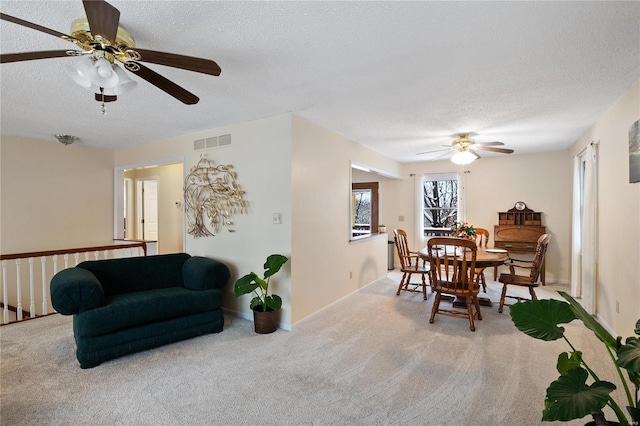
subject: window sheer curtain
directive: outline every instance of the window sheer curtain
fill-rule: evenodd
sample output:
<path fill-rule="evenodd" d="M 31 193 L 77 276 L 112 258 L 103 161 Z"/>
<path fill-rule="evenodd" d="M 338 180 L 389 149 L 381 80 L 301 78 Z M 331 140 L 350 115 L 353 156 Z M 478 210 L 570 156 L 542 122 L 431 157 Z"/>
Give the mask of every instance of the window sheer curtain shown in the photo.
<path fill-rule="evenodd" d="M 572 293 L 575 297 L 579 297 L 584 308 L 591 314 L 595 314 L 595 297 L 597 280 L 598 264 L 598 192 L 597 184 L 598 180 L 598 143 L 592 142 L 584 152 L 574 158 L 574 177 L 572 257 Z"/>

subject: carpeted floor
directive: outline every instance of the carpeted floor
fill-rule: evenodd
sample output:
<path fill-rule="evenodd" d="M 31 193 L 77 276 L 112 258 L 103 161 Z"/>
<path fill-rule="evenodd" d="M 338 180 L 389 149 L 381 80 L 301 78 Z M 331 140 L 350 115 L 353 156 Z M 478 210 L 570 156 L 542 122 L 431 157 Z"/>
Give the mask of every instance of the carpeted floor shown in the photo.
<path fill-rule="evenodd" d="M 515 330 L 508 313 L 497 314 L 500 286 L 490 280 L 488 294 L 495 306 L 482 308 L 484 320 L 476 322 L 476 333 L 470 332 L 467 320 L 438 315 L 434 324 L 427 323 L 433 296 L 424 302 L 420 294 L 406 293 L 396 297 L 398 273 L 393 273 L 294 326 L 292 331 L 279 330 L 271 335 L 255 335 L 251 322 L 227 315 L 224 331 L 117 359 L 88 370 L 81 370 L 75 358 L 71 318 L 59 315 L 1 327 L 1 412 L 1 425 L 200 425 L 307 424 L 366 425 L 389 424 L 416 425 L 539 425 L 546 386 L 557 377 L 555 366 L 558 353 L 567 349 L 564 342 L 540 342 Z M 577 322 L 567 325 L 573 343 L 591 356 L 591 346 L 596 353 L 589 364 L 605 378 L 614 381 L 613 370 L 600 343 Z M 553 285 L 540 289 L 539 297 L 553 297 Z M 583 425 L 588 419 L 566 424 Z"/>

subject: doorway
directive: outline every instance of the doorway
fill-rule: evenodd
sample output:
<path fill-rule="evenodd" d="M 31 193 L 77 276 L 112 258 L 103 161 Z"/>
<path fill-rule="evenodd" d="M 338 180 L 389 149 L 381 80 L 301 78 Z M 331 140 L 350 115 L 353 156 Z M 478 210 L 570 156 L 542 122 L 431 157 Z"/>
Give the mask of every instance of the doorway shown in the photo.
<path fill-rule="evenodd" d="M 582 306 L 591 314 L 596 314 L 596 300 L 598 265 L 598 220 L 597 216 L 598 194 L 598 143 L 591 143 L 588 147 L 574 158 L 574 187 L 572 273 L 572 293 L 575 297 L 580 298 Z"/>
<path fill-rule="evenodd" d="M 115 239 L 125 239 L 136 240 L 141 239 L 158 241 L 148 244 L 148 254 L 156 254 L 179 253 L 184 251 L 186 234 L 184 221 L 183 200 L 183 162 L 175 160 L 163 162 L 159 164 L 139 165 L 117 168 L 115 172 L 114 215 Z M 142 196 L 142 184 L 145 189 L 146 206 Z M 155 189 L 150 181 L 156 183 Z M 143 229 L 142 224 L 143 218 L 145 222 Z M 155 203 L 150 201 L 155 198 Z M 151 193 L 155 192 L 155 197 Z"/>
<path fill-rule="evenodd" d="M 136 227 L 137 231 L 136 239 L 148 241 L 158 241 L 158 178 L 152 178 L 136 179 L 136 196 L 137 216 L 138 222 Z"/>

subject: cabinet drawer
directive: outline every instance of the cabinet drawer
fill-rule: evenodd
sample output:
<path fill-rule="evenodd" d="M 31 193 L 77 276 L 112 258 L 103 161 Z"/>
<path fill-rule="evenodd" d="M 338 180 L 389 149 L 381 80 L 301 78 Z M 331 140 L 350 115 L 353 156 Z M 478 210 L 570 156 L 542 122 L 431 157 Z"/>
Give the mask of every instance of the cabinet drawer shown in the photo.
<path fill-rule="evenodd" d="M 499 225 L 494 227 L 494 241 L 497 243 L 501 241 L 512 242 L 520 242 L 533 243 L 535 244 L 540 236 L 545 233 L 545 227 L 541 226 L 528 226 L 506 225 Z"/>
<path fill-rule="evenodd" d="M 527 242 L 505 241 L 495 241 L 494 247 L 514 251 L 535 251 L 536 247 L 536 242 Z"/>

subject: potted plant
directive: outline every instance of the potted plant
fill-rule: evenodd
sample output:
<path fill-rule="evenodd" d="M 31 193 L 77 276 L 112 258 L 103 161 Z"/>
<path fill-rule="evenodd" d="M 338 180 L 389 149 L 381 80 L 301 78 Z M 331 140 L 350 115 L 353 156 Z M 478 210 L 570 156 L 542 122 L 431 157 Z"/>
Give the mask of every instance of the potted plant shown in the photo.
<path fill-rule="evenodd" d="M 558 291 L 567 302 L 559 300 L 535 300 L 511 305 L 510 314 L 516 327 L 527 335 L 541 340 L 550 341 L 562 338 L 569 344 L 571 351 L 562 353 L 558 356 L 557 369 L 560 374 L 559 378 L 550 384 L 546 392 L 545 406 L 542 421 L 566 421 L 591 415 L 595 421 L 588 424 L 608 425 L 602 410 L 607 404 L 614 412 L 620 425 L 638 425 L 640 420 L 639 390 L 640 386 L 640 339 L 634 336 L 626 338 L 624 345 L 621 337 L 615 338 L 576 301 L 566 292 Z M 588 365 L 584 354 L 575 348 L 564 333 L 565 329 L 558 325 L 570 322 L 578 318 L 605 345 L 623 386 L 627 399 L 627 409 L 629 417 L 610 394 L 617 387 L 612 383 L 600 379 Z M 640 319 L 635 324 L 635 334 L 640 335 Z M 589 377 L 594 381 L 590 385 L 586 383 Z M 630 389 L 630 384 L 634 386 L 636 390 Z"/>
<path fill-rule="evenodd" d="M 386 226 L 384 224 L 380 224 L 379 226 L 378 224 L 378 232 L 381 233 L 385 233 L 386 231 Z"/>
<path fill-rule="evenodd" d="M 269 294 L 269 283 L 271 276 L 278 272 L 284 264 L 288 261 L 288 257 L 278 254 L 269 255 L 264 265 L 264 274 L 262 279 L 255 272 L 251 272 L 237 280 L 234 285 L 235 296 L 239 297 L 245 294 L 256 293 L 250 303 L 250 307 L 253 311 L 254 317 L 254 328 L 256 333 L 265 334 L 274 332 L 278 327 L 278 314 L 282 304 L 282 300 L 277 294 Z"/>

